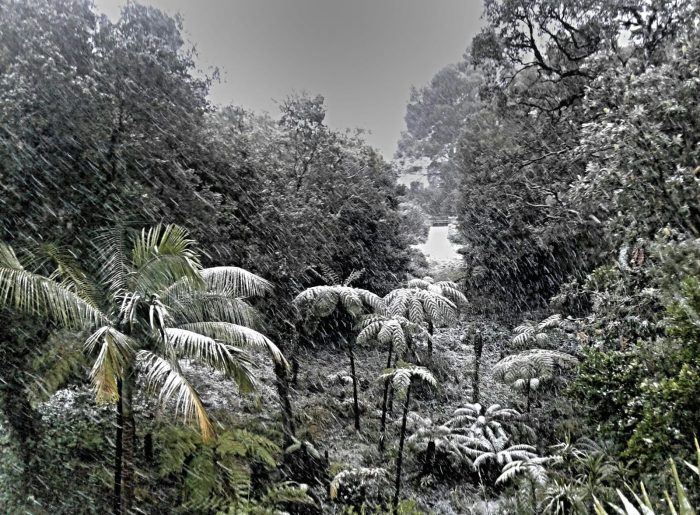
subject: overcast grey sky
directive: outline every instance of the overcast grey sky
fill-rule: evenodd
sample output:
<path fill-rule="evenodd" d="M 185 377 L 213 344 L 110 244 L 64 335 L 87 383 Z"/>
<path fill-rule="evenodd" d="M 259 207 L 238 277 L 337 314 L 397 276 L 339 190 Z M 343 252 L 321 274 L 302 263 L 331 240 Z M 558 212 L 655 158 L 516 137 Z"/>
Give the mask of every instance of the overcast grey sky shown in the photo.
<path fill-rule="evenodd" d="M 187 38 L 197 47 L 201 67 L 218 66 L 222 73 L 222 83 L 214 86 L 211 95 L 213 102 L 224 104 L 232 103 L 277 115 L 276 101 L 293 91 L 324 94 L 328 110 L 327 121 L 334 128 L 363 128 L 372 132 L 366 139 L 388 158 L 392 157 L 400 133 L 405 127 L 403 119 L 411 85 L 422 86 L 444 65 L 458 61 L 473 36 L 481 26 L 482 0 L 139 0 L 171 14 L 182 13 Z M 94 0 L 98 9 L 116 20 L 124 0 Z"/>

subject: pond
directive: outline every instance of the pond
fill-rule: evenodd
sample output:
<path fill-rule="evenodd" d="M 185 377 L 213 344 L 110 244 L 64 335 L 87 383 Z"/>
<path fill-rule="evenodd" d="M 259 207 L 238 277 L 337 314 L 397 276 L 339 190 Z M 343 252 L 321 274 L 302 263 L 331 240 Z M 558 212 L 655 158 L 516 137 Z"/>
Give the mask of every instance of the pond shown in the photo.
<path fill-rule="evenodd" d="M 448 238 L 449 230 L 449 226 L 431 226 L 429 232 L 428 237 L 425 243 L 415 246 L 420 250 L 430 259 L 439 261 L 461 259 L 461 255 L 457 252 L 458 246 L 452 243 Z"/>

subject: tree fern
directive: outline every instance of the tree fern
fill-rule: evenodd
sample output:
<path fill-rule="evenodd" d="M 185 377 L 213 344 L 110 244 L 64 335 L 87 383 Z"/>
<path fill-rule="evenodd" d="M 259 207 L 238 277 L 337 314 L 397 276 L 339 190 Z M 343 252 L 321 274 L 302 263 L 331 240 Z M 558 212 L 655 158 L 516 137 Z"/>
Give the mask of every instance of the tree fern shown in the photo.
<path fill-rule="evenodd" d="M 385 468 L 373 468 L 362 467 L 343 470 L 334 476 L 329 487 L 329 495 L 332 500 L 343 500 L 347 501 L 363 492 L 365 496 L 368 489 L 371 492 L 380 493 L 384 486 L 388 485 L 388 474 Z"/>
<path fill-rule="evenodd" d="M 505 357 L 494 366 L 492 372 L 494 379 L 526 394 L 527 408 L 528 413 L 530 409 L 531 392 L 538 390 L 541 385 L 552 380 L 554 376 L 556 366 L 564 367 L 573 365 L 578 362 L 575 357 L 559 351 L 539 349 L 532 349 Z"/>
<path fill-rule="evenodd" d="M 380 379 L 389 380 L 394 388 L 405 395 L 404 408 L 403 413 L 396 470 L 395 489 L 392 501 L 393 510 L 396 511 L 398 504 L 400 493 L 403 453 L 411 393 L 411 386 L 414 381 L 421 381 L 433 387 L 437 385 L 435 378 L 427 368 L 408 364 L 389 371 L 380 376 Z"/>
<path fill-rule="evenodd" d="M 536 341 L 540 343 L 544 342 L 548 340 L 548 329 L 554 328 L 559 326 L 561 322 L 561 315 L 555 314 L 537 323 L 525 323 L 516 327 L 514 331 L 516 334 L 513 338 L 512 342 L 516 345 L 521 346 L 531 341 Z"/>
<path fill-rule="evenodd" d="M 401 316 L 416 324 L 425 325 L 431 337 L 435 326 L 443 326 L 455 322 L 458 317 L 458 306 L 448 298 L 432 290 L 416 288 L 399 288 L 390 292 L 384 299 L 387 306 L 388 313 L 394 316 Z M 432 338 L 428 338 L 428 354 L 432 353 Z"/>
<path fill-rule="evenodd" d="M 432 277 L 427 276 L 421 279 L 411 279 L 406 284 L 407 288 L 415 288 L 427 290 L 440 295 L 449 299 L 457 306 L 466 306 L 468 303 L 466 296 L 460 291 L 459 287 L 456 283 L 449 281 L 441 281 L 435 282 Z"/>
<path fill-rule="evenodd" d="M 320 319 L 327 317 L 334 313 L 341 308 L 345 310 L 355 322 L 363 313 L 373 312 L 379 314 L 384 314 L 386 310 L 384 300 L 373 293 L 366 290 L 342 285 L 333 285 L 329 286 L 318 286 L 306 289 L 297 295 L 293 301 L 296 308 L 303 314 L 309 329 L 313 330 Z M 347 350 L 350 361 L 353 384 L 354 423 L 356 431 L 360 431 L 360 420 L 358 390 L 354 356 L 354 339 L 351 334 L 347 341 Z"/>

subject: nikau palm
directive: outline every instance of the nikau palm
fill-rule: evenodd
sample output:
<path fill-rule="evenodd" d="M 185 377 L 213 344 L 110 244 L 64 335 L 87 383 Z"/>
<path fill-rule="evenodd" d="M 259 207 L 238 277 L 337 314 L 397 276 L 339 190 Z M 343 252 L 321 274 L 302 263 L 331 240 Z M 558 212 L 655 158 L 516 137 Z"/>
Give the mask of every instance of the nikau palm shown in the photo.
<path fill-rule="evenodd" d="M 94 261 L 99 263 L 96 285 L 88 288 L 87 275 L 62 263 L 49 277 L 25 269 L 10 246 L 0 243 L 0 306 L 51 319 L 60 326 L 89 331 L 84 350 L 95 359 L 89 376 L 99 402 L 118 402 L 117 455 L 115 466 L 115 512 L 129 513 L 134 499 L 134 448 L 135 426 L 133 399 L 139 374 L 144 379 L 148 390 L 156 393 L 163 404 L 173 402 L 175 410 L 187 421 L 195 419 L 204 440 L 213 438 L 214 429 L 199 395 L 184 373 L 179 360 L 195 360 L 222 372 L 237 383 L 242 392 L 254 388 L 253 361 L 244 348 L 262 348 L 269 352 L 275 362 L 286 364 L 285 358 L 269 339 L 250 327 L 256 320 L 255 311 L 246 298 L 263 295 L 272 288 L 269 282 L 245 270 L 234 267 L 202 268 L 193 242 L 183 228 L 173 225 L 158 226 L 131 234 L 119 229 L 104 231 L 95 241 Z"/>

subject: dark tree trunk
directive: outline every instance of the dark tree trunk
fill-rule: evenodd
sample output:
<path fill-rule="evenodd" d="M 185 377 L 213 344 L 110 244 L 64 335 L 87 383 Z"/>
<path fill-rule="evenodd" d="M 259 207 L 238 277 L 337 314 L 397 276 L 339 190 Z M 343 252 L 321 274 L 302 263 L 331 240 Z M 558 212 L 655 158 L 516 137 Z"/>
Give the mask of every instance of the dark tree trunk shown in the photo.
<path fill-rule="evenodd" d="M 475 360 L 474 365 L 474 373 L 472 379 L 472 403 L 479 403 L 479 393 L 480 395 L 479 386 L 480 363 L 483 347 L 483 338 L 481 333 L 476 333 L 473 337 L 473 344 Z"/>
<path fill-rule="evenodd" d="M 382 405 L 382 411 L 379 442 L 378 449 L 380 453 L 383 453 L 385 448 L 386 428 L 386 421 L 388 402 L 388 397 L 391 378 L 386 378 L 384 384 L 383 398 Z M 387 364 L 387 369 L 391 368 L 391 364 L 393 348 L 393 344 L 390 343 Z"/>
<path fill-rule="evenodd" d="M 295 427 L 293 411 L 289 391 L 289 384 L 287 378 L 287 369 L 281 364 L 276 363 L 274 367 L 276 378 L 276 386 L 280 403 L 282 408 L 282 416 L 284 440 L 284 446 L 287 447 L 292 444 L 295 436 Z"/>
<path fill-rule="evenodd" d="M 153 437 L 152 433 L 148 432 L 144 437 L 144 457 L 147 463 L 151 463 L 154 458 Z"/>
<path fill-rule="evenodd" d="M 123 440 L 123 432 L 122 428 L 123 420 L 122 393 L 122 381 L 118 378 L 117 383 L 118 398 L 117 403 L 117 417 L 116 424 L 114 478 L 113 509 L 115 514 L 121 514 L 121 472 L 122 462 Z"/>
<path fill-rule="evenodd" d="M 353 385 L 353 392 L 354 414 L 354 424 L 355 428 L 358 432 L 361 430 L 360 423 L 360 416 L 359 407 L 358 392 L 356 371 L 354 354 L 353 350 L 353 346 L 351 343 L 348 348 L 348 352 L 350 360 L 351 370 L 351 374 Z"/>
<path fill-rule="evenodd" d="M 434 325 L 432 321 L 428 321 L 428 331 L 429 335 L 428 342 L 428 356 L 429 360 L 432 357 L 433 345 Z"/>
<path fill-rule="evenodd" d="M 393 414 L 393 406 L 394 392 L 393 388 L 389 388 L 388 397 L 388 413 Z M 398 353 L 396 353 L 394 358 L 394 362 L 393 366 L 394 370 L 397 366 L 399 358 Z"/>
<path fill-rule="evenodd" d="M 526 388 L 526 413 L 529 415 L 531 408 L 531 397 L 530 380 L 528 380 Z"/>
<path fill-rule="evenodd" d="M 22 462 L 22 485 L 17 485 L 19 492 L 23 495 L 31 495 L 39 478 L 34 458 L 36 445 L 39 438 L 36 415 L 27 397 L 25 385 L 21 379 L 24 375 L 21 368 L 17 368 L 14 373 L 8 374 L 6 378 L 0 377 L 0 396 L 3 402 L 3 410 L 13 439 L 16 443 L 19 456 Z"/>
<path fill-rule="evenodd" d="M 429 441 L 428 445 L 426 450 L 425 459 L 420 475 L 421 478 L 427 476 L 432 473 L 433 468 L 435 459 L 436 446 L 435 441 Z"/>
<path fill-rule="evenodd" d="M 8 427 L 9 433 L 15 444 L 22 463 L 22 485 L 16 485 L 17 495 L 27 497 L 35 491 L 35 487 L 41 486 L 40 475 L 35 458 L 36 446 L 40 438 L 39 419 L 29 399 L 25 381 L 33 379 L 26 372 L 29 368 L 31 358 L 38 349 L 38 345 L 45 346 L 50 333 L 49 326 L 44 324 L 37 324 L 36 320 L 28 318 L 10 310 L 0 309 L 0 341 L 6 342 L 0 349 L 0 402 Z"/>
<path fill-rule="evenodd" d="M 135 453 L 135 441 L 136 437 L 135 426 L 135 420 L 133 406 L 133 398 L 136 380 L 136 374 L 134 369 L 129 367 L 125 372 L 122 384 L 121 405 L 122 403 L 122 447 L 120 472 L 121 484 L 121 493 L 120 514 L 124 515 L 128 515 L 132 508 L 134 502 L 135 480 L 135 465 L 134 461 Z"/>
<path fill-rule="evenodd" d="M 404 445 L 408 412 L 409 408 L 411 389 L 411 384 L 409 383 L 406 393 L 400 436 L 399 447 L 397 459 L 394 497 L 392 503 L 394 513 L 396 513 L 399 500 L 400 493 L 402 466 L 403 451 Z"/>

